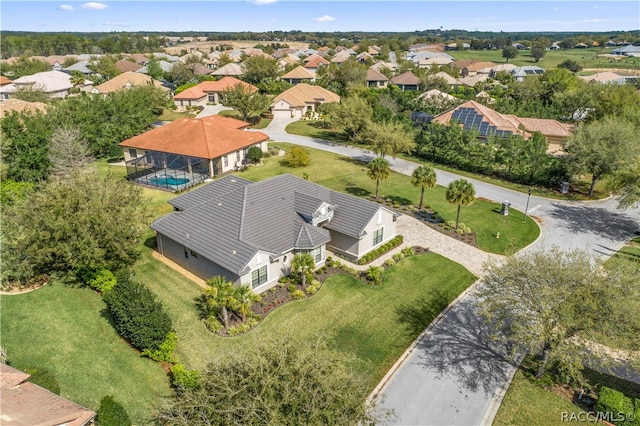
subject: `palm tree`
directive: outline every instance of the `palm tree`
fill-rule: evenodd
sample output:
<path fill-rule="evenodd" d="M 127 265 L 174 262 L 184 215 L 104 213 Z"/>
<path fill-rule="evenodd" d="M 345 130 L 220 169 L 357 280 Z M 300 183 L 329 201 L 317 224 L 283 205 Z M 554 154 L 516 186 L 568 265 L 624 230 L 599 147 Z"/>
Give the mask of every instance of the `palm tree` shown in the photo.
<path fill-rule="evenodd" d="M 219 312 L 219 317 L 222 321 L 226 329 L 229 325 L 229 310 L 237 309 L 239 303 L 236 297 L 236 291 L 233 282 L 227 280 L 221 276 L 216 276 L 207 281 L 208 288 L 205 291 L 209 308 Z"/>
<path fill-rule="evenodd" d="M 369 178 L 376 181 L 376 202 L 379 198 L 379 182 L 388 178 L 390 174 L 390 163 L 383 158 L 378 157 L 368 163 L 368 169 L 367 174 Z"/>
<path fill-rule="evenodd" d="M 421 193 L 419 205 L 418 209 L 422 209 L 423 206 L 424 194 L 426 188 L 434 188 L 436 184 L 436 174 L 434 170 L 428 166 L 424 165 L 415 169 L 412 175 L 411 181 L 412 185 L 416 187 L 421 189 Z"/>
<path fill-rule="evenodd" d="M 74 86 L 72 87 L 80 87 L 84 85 L 86 80 L 85 76 L 79 71 L 75 70 L 73 71 L 72 71 L 69 78 L 69 82 Z"/>
<path fill-rule="evenodd" d="M 306 252 L 302 253 L 298 253 L 293 257 L 292 262 L 292 271 L 300 274 L 301 283 L 303 287 L 306 288 L 306 276 L 307 272 L 312 271 L 315 266 L 315 261 L 313 257 L 310 253 Z"/>
<path fill-rule="evenodd" d="M 466 206 L 473 203 L 475 195 L 475 190 L 472 183 L 464 179 L 459 179 L 450 183 L 446 191 L 446 198 L 449 203 L 457 205 L 456 229 L 459 225 L 460 211 L 462 205 Z"/>
<path fill-rule="evenodd" d="M 246 316 L 251 310 L 253 303 L 261 300 L 261 296 L 254 293 L 250 287 L 245 285 L 240 287 L 236 289 L 236 299 L 238 303 L 237 308 L 238 311 L 241 315 L 243 324 L 246 320 Z"/>

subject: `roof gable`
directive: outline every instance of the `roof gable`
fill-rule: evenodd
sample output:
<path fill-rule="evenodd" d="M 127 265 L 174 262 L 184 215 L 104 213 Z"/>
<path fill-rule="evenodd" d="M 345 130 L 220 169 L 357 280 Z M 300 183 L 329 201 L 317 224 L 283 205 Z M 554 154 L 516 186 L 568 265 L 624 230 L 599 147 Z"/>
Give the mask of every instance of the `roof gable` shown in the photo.
<path fill-rule="evenodd" d="M 283 100 L 292 106 L 303 106 L 308 103 L 322 102 L 326 103 L 333 102 L 339 102 L 340 98 L 338 95 L 320 86 L 312 85 L 305 83 L 300 83 L 278 95 L 272 102 L 271 105 L 272 106 Z"/>

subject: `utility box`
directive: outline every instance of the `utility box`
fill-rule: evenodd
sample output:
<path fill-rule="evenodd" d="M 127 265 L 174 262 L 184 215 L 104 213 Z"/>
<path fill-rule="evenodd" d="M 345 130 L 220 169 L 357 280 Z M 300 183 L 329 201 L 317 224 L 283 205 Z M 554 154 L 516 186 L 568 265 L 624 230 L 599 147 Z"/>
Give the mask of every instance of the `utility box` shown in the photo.
<path fill-rule="evenodd" d="M 500 214 L 505 215 L 505 216 L 509 215 L 509 211 L 511 203 L 507 202 L 509 201 L 506 201 L 502 202 Z"/>
<path fill-rule="evenodd" d="M 570 184 L 569 182 L 562 182 L 561 185 L 561 192 L 562 194 L 566 194 L 569 192 L 569 188 Z"/>

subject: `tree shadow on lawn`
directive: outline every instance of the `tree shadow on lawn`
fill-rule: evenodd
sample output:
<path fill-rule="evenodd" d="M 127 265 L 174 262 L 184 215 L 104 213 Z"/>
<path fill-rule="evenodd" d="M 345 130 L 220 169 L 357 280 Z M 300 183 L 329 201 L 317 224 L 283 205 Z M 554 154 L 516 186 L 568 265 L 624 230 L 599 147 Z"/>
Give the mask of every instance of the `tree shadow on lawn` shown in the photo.
<path fill-rule="evenodd" d="M 441 377 L 450 378 L 472 393 L 481 391 L 488 395 L 492 395 L 505 384 L 510 369 L 517 366 L 508 356 L 512 348 L 495 342 L 491 337 L 491 328 L 476 312 L 477 308 L 476 301 L 473 297 L 468 297 L 458 303 L 442 317 L 441 321 L 433 327 L 430 333 L 418 343 L 416 349 L 419 353 L 420 362 L 427 368 L 438 373 Z"/>
<path fill-rule="evenodd" d="M 351 184 L 347 184 L 345 191 L 350 194 L 359 197 L 369 197 L 371 194 L 371 192 L 363 188 L 352 186 L 347 186 Z"/>
<path fill-rule="evenodd" d="M 625 239 L 631 236 L 634 232 L 638 231 L 638 224 L 630 217 L 623 213 L 615 212 L 611 212 L 603 208 L 580 205 L 570 206 L 553 203 L 553 209 L 548 213 L 554 218 L 558 219 L 563 222 L 564 226 L 573 233 L 579 233 L 586 232 L 594 234 L 602 238 Z"/>
<path fill-rule="evenodd" d="M 429 296 L 423 296 L 418 300 L 411 303 L 399 305 L 396 309 L 396 313 L 398 317 L 398 323 L 405 325 L 413 335 L 418 335 L 448 306 L 451 301 L 450 296 L 438 289 L 434 289 Z"/>
<path fill-rule="evenodd" d="M 144 244 L 144 246 L 153 250 L 157 249 L 157 240 L 155 235 L 146 239 L 143 244 Z"/>

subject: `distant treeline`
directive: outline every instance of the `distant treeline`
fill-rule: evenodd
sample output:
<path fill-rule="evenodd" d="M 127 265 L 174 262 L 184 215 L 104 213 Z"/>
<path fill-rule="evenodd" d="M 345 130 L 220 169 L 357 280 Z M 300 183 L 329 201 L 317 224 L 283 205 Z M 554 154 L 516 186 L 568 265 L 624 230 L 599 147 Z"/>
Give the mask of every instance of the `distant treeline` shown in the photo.
<path fill-rule="evenodd" d="M 88 53 L 144 53 L 158 51 L 172 44 L 179 43 L 181 38 L 189 41 L 193 39 L 215 41 L 252 40 L 263 42 L 307 42 L 313 47 L 325 45 L 332 47 L 343 45 L 347 47 L 359 44 L 386 46 L 391 50 L 405 50 L 410 44 L 425 43 L 475 42 L 474 46 L 494 46 L 517 42 L 532 42 L 543 37 L 552 41 L 569 40 L 573 42 L 587 42 L 609 40 L 620 42 L 640 43 L 640 31 L 584 32 L 496 32 L 434 29 L 410 32 L 313 32 L 291 31 L 239 32 L 123 32 L 116 33 L 84 32 L 70 33 L 44 32 L 0 31 L 2 42 L 2 57 L 43 55 L 43 56 Z M 477 43 L 482 39 L 485 43 Z"/>

